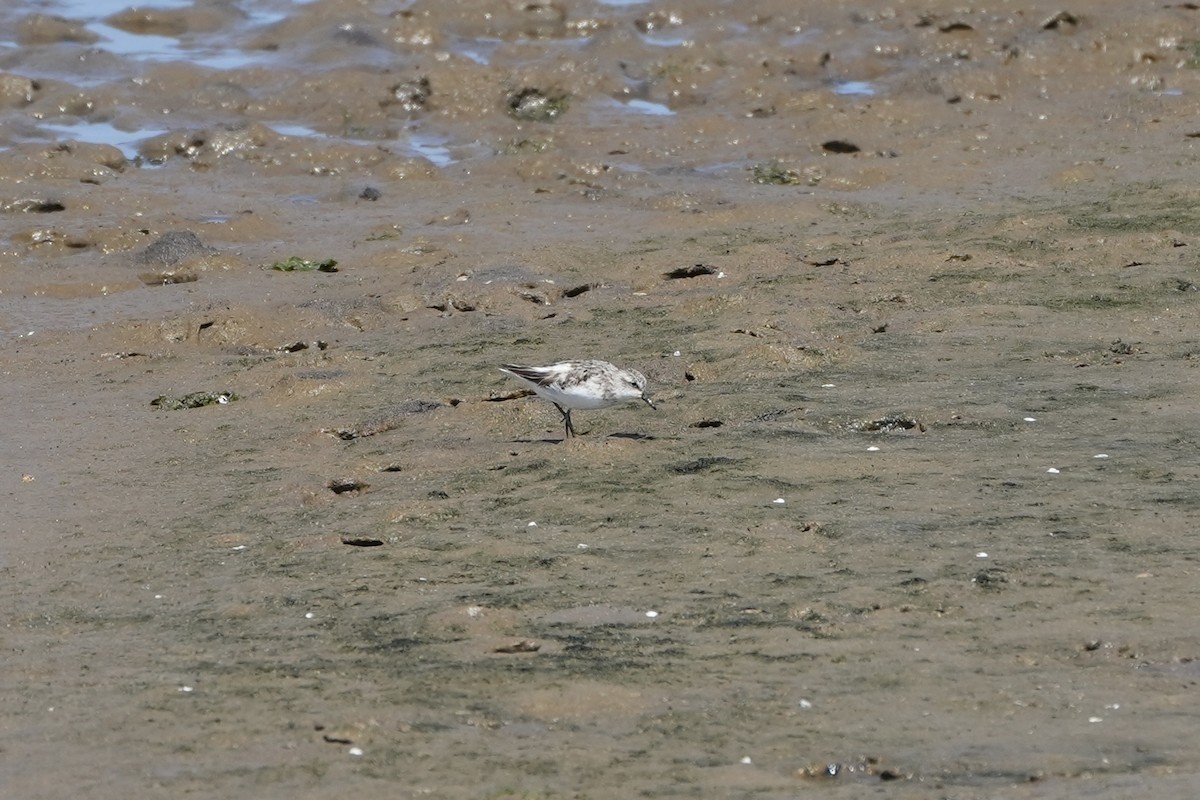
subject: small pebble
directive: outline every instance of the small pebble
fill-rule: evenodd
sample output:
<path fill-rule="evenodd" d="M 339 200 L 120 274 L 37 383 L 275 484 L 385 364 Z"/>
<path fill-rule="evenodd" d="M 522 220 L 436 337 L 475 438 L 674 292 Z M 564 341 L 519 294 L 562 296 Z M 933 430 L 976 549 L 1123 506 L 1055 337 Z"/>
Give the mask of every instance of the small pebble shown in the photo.
<path fill-rule="evenodd" d="M 356 757 L 364 755 L 364 751 L 358 747 L 350 747 L 347 752 L 352 756 L 356 756 Z"/>
<path fill-rule="evenodd" d="M 316 615 L 312 612 L 308 612 L 304 615 L 306 619 L 314 619 Z"/>
<path fill-rule="evenodd" d="M 749 765 L 753 763 L 751 757 L 747 756 L 741 757 L 740 763 L 745 765 Z"/>
<path fill-rule="evenodd" d="M 653 610 L 645 611 L 645 616 L 649 618 L 656 618 L 659 614 L 659 612 Z"/>

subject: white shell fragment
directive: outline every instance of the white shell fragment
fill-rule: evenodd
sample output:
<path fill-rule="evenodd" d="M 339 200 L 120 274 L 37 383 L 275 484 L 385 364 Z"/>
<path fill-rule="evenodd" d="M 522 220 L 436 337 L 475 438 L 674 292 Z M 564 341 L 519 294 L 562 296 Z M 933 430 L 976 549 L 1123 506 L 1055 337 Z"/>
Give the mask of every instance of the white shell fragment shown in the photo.
<path fill-rule="evenodd" d="M 1032 423 L 1037 421 L 1038 420 L 1034 417 L 1025 417 L 1024 416 L 1023 421 Z"/>
<path fill-rule="evenodd" d="M 364 755 L 363 749 L 358 747 L 350 747 L 348 750 L 349 755 L 358 757 Z"/>
<path fill-rule="evenodd" d="M 801 699 L 798 704 L 801 709 L 809 709 L 813 708 L 813 703 L 806 699 Z"/>
<path fill-rule="evenodd" d="M 659 614 L 659 612 L 654 610 L 649 610 L 645 612 L 645 616 L 652 619 L 657 617 Z"/>
<path fill-rule="evenodd" d="M 773 502 L 773 504 L 778 505 L 782 505 L 786 504 L 786 500 L 783 498 L 776 498 Z"/>
<path fill-rule="evenodd" d="M 1105 459 L 1109 458 L 1109 455 L 1105 453 L 1100 453 L 1093 456 L 1094 459 Z"/>
<path fill-rule="evenodd" d="M 1047 469 L 1047 473 L 1052 474 L 1059 474 L 1060 470 L 1056 468 L 1050 467 L 1052 468 Z"/>
<path fill-rule="evenodd" d="M 985 559 L 989 557 L 988 553 L 983 551 L 975 553 L 975 557 L 981 559 Z"/>
<path fill-rule="evenodd" d="M 312 612 L 307 612 L 305 615 L 305 619 L 314 619 L 316 615 Z"/>
<path fill-rule="evenodd" d="M 194 691 L 194 687 L 189 685 L 184 685 L 177 688 L 178 693 L 191 693 Z"/>
<path fill-rule="evenodd" d="M 527 525 L 527 527 L 538 527 L 538 525 L 536 521 L 530 521 Z"/>
<path fill-rule="evenodd" d="M 750 765 L 753 763 L 750 756 L 745 756 L 740 759 L 740 763 L 746 765 Z"/>
<path fill-rule="evenodd" d="M 877 446 L 870 446 L 867 448 L 868 452 L 876 452 L 880 450 L 881 449 Z"/>

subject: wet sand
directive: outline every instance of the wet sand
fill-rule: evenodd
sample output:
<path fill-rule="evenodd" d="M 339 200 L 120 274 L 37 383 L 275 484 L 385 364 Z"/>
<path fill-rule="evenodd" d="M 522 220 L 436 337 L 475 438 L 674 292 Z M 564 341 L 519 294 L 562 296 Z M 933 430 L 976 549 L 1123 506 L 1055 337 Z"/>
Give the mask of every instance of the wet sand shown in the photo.
<path fill-rule="evenodd" d="M 32 7 L 2 12 L 15 37 L 0 59 L 0 329 L 5 341 L 0 595 L 4 604 L 0 786 L 11 797 L 789 797 L 1103 798 L 1196 796 L 1197 583 L 1197 154 L 1195 9 L 1030 4 L 969 12 L 947 2 L 796 12 L 787 4 L 660 6 L 416 4 L 392 13 L 323 1 L 251 14 L 235 4 L 43 18 Z M 603 358 L 644 371 L 658 407 L 575 413 L 579 438 L 563 443 L 559 414 L 495 368 L 575 357 Z M 190 56 L 176 62 L 117 52 L 107 31 L 164 38 Z M 294 256 L 337 271 L 270 269 Z"/>

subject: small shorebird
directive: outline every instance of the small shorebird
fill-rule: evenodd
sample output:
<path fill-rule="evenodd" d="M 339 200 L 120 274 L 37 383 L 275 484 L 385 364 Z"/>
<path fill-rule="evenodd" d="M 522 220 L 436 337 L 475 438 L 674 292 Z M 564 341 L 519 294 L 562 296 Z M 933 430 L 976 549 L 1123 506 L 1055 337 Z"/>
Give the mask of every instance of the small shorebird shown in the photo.
<path fill-rule="evenodd" d="M 652 408 L 656 408 L 647 393 L 645 376 L 635 370 L 623 369 L 602 360 L 571 360 L 540 367 L 507 364 L 500 367 L 501 371 L 516 378 L 540 396 L 552 402 L 562 415 L 565 423 L 565 438 L 575 435 L 570 413 L 574 409 L 601 409 L 633 401 L 643 401 Z"/>

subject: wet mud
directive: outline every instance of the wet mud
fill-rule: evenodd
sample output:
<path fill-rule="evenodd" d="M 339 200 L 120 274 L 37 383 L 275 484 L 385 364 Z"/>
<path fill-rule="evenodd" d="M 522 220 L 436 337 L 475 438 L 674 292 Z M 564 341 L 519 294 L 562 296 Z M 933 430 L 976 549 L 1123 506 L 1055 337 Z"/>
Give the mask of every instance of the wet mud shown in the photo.
<path fill-rule="evenodd" d="M 1197 388 L 1197 14 L 1191 4 L 963 7 L 949 3 L 840 4 L 800 12 L 790 4 L 411 4 L 392 10 L 339 2 L 49 9 L 19 4 L 0 13 L 0 302 L 4 407 L 0 587 L 4 603 L 0 784 L 13 797 L 771 797 L 1193 797 L 1197 789 Z M 656 405 L 576 412 L 569 442 L 554 406 L 520 391 L 497 365 L 598 357 L 645 372 Z"/>

